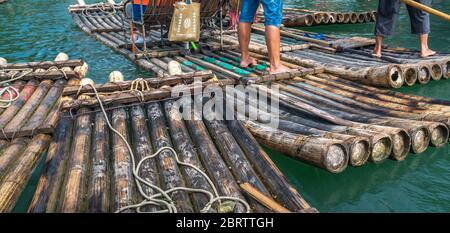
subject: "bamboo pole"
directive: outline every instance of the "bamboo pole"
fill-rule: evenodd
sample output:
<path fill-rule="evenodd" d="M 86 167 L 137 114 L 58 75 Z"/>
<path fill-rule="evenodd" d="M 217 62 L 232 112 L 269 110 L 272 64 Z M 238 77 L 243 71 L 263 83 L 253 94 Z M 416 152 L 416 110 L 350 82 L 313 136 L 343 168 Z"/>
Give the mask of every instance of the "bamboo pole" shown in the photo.
<path fill-rule="evenodd" d="M 240 184 L 240 187 L 248 194 L 253 198 L 268 208 L 277 213 L 291 213 L 291 211 L 290 211 L 281 205 L 279 204 L 274 200 L 258 190 L 249 183 L 242 183 L 244 184 Z"/>
<path fill-rule="evenodd" d="M 199 156 L 195 148 L 192 140 L 187 129 L 181 114 L 174 101 L 165 101 L 164 107 L 168 122 L 171 136 L 176 149 L 182 161 L 193 165 L 206 172 L 206 170 L 200 161 Z M 180 167 L 183 173 L 188 187 L 206 190 L 212 192 L 212 189 L 205 178 L 195 170 L 184 167 Z M 209 201 L 204 194 L 196 193 L 191 194 L 193 202 L 195 205 L 196 212 L 199 212 L 205 205 Z"/>
<path fill-rule="evenodd" d="M 195 145 L 196 146 L 201 160 L 205 167 L 205 168 L 211 179 L 217 186 L 218 190 L 221 195 L 231 196 L 243 199 L 245 199 L 237 183 L 225 162 L 222 159 L 219 152 L 209 134 L 203 121 L 196 118 L 192 118 L 194 119 L 185 121 L 187 127 Z M 237 203 L 233 211 L 233 212 L 238 213 L 245 212 L 245 207 L 241 203 Z M 192 116 L 196 113 L 198 117 L 199 113 L 194 110 Z"/>
<path fill-rule="evenodd" d="M 150 127 L 150 135 L 155 149 L 157 150 L 167 146 L 172 147 L 172 143 L 166 127 L 166 123 L 160 102 L 156 103 L 151 103 L 146 106 Z M 172 153 L 166 150 L 160 153 L 157 160 L 158 170 L 160 171 L 160 175 L 164 189 L 168 189 L 176 187 L 184 187 L 186 186 L 179 167 L 178 166 Z M 170 196 L 175 203 L 174 203 L 178 211 L 184 213 L 193 212 L 192 204 L 187 193 L 182 191 L 170 192 Z"/>
<path fill-rule="evenodd" d="M 91 143 L 91 148 L 93 155 L 91 165 L 91 174 L 88 181 L 87 190 L 87 212 L 110 212 L 110 191 L 111 183 L 110 179 L 111 167 L 110 161 L 109 136 L 109 129 L 102 111 L 95 114 L 93 131 L 92 136 L 93 143 Z"/>
<path fill-rule="evenodd" d="M 117 134 L 113 133 L 111 134 L 112 150 L 112 165 L 113 171 L 111 181 L 113 185 L 111 189 L 113 199 L 112 206 L 113 212 L 132 204 L 136 204 L 133 201 L 136 195 L 135 183 L 132 172 L 133 168 L 133 165 L 131 161 L 131 156 L 125 143 Z M 128 126 L 127 113 L 124 108 L 117 108 L 111 111 L 112 126 L 128 141 L 129 141 L 130 136 L 128 132 Z M 117 107 L 121 107 L 121 105 L 114 105 Z M 132 212 L 130 209 L 126 212 Z"/>
<path fill-rule="evenodd" d="M 138 161 L 145 157 L 150 155 L 155 151 L 152 146 L 151 140 L 149 134 L 149 129 L 147 125 L 147 120 L 145 111 L 142 106 L 131 106 L 130 109 L 131 129 L 132 142 L 135 149 L 135 157 L 136 161 Z M 139 172 L 140 177 L 144 177 L 149 182 L 156 185 L 156 186 L 161 187 L 161 183 L 159 179 L 159 173 L 157 167 L 155 158 L 151 158 L 142 163 L 142 168 Z M 143 191 L 148 195 L 154 194 L 154 190 L 144 184 Z M 143 209 L 149 212 L 155 211 L 158 209 L 154 206 L 148 206 Z"/>
<path fill-rule="evenodd" d="M 411 0 L 400 0 L 404 3 L 408 5 L 418 9 L 434 15 L 443 19 L 450 21 L 450 15 L 434 9 L 430 7 L 419 3 Z"/>
<path fill-rule="evenodd" d="M 60 191 L 63 186 L 66 164 L 68 160 L 72 141 L 72 130 L 74 121 L 66 111 L 62 116 L 57 125 L 55 131 L 52 142 L 50 144 L 48 151 L 44 169 L 37 185 L 35 192 L 27 212 L 36 213 L 42 213 L 46 212 L 48 213 L 55 212 L 60 195 Z"/>
<path fill-rule="evenodd" d="M 13 208 L 18 200 L 21 193 L 24 189 L 32 173 L 43 153 L 50 143 L 51 137 L 48 135 L 43 134 L 39 134 L 33 138 L 27 146 L 20 158 L 16 162 L 16 164 L 12 167 L 10 169 L 3 179 L 0 185 L 0 213 L 10 212 Z"/>
<path fill-rule="evenodd" d="M 345 147 L 338 141 L 313 137 L 307 137 L 282 131 L 266 126 L 258 124 L 252 121 L 245 121 L 244 124 L 260 142 L 278 151 L 279 151 L 310 164 L 327 170 L 332 173 L 341 173 L 347 166 L 349 158 Z"/>
<path fill-rule="evenodd" d="M 237 142 L 246 154 L 249 161 L 254 165 L 254 169 L 257 170 L 261 177 L 264 177 L 264 181 L 268 188 L 269 188 L 273 198 L 286 206 L 293 211 L 299 211 L 310 208 L 309 204 L 305 201 L 297 191 L 288 183 L 286 178 L 276 166 L 264 150 L 260 146 L 248 130 L 244 127 L 242 123 L 236 120 L 230 120 L 232 121 L 227 121 L 228 127 L 235 138 L 238 138 Z"/>
<path fill-rule="evenodd" d="M 59 203 L 59 207 L 56 211 L 58 212 L 71 213 L 84 211 L 85 204 L 87 200 L 85 194 L 87 187 L 88 177 L 89 160 L 91 153 L 90 149 L 91 145 L 92 125 L 91 127 L 92 120 L 90 114 L 78 115 L 75 123 L 72 147 L 71 152 L 70 152 L 65 173 L 65 180 L 61 191 L 61 195 Z M 89 109 L 83 108 L 78 113 L 84 113 L 89 111 Z"/>

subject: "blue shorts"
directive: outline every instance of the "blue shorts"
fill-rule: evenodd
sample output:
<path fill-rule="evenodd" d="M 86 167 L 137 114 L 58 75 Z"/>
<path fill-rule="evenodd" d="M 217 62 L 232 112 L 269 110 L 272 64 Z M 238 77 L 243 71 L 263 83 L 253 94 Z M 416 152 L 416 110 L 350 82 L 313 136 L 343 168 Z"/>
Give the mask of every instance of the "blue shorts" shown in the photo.
<path fill-rule="evenodd" d="M 283 10 L 283 0 L 242 0 L 242 6 L 240 16 L 240 22 L 253 23 L 255 14 L 260 3 L 263 5 L 265 21 L 265 26 L 274 26 L 278 27 L 282 24 Z"/>
<path fill-rule="evenodd" d="M 136 21 L 140 21 L 141 13 L 141 5 L 139 4 L 133 4 L 133 20 Z M 142 11 L 144 14 L 148 6 L 144 5 L 142 5 Z"/>

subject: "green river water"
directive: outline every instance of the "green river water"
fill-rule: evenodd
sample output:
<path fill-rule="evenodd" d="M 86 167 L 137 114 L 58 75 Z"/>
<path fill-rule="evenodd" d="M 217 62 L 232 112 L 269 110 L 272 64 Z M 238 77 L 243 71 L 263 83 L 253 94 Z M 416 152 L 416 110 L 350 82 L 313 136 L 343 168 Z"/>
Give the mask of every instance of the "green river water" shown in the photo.
<path fill-rule="evenodd" d="M 403 162 L 386 161 L 378 165 L 369 163 L 359 168 L 349 168 L 340 174 L 332 174 L 297 161 L 267 149 L 271 157 L 308 202 L 322 212 L 450 212 L 450 145 L 440 148 L 430 148 L 424 153 L 417 155 L 412 154 Z M 68 4 L 74 4 L 76 0 L 10 0 L 5 4 L 0 4 L 0 57 L 5 57 L 10 62 L 23 62 L 43 60 L 52 60 L 58 52 L 67 52 L 71 58 L 80 58 L 86 60 L 90 67 L 88 75 L 98 83 L 106 81 L 109 73 L 114 70 L 120 70 L 128 79 L 142 74 L 132 63 L 79 30 L 73 23 L 67 11 Z M 285 6 L 332 11 L 359 11 L 376 9 L 377 0 L 293 0 L 285 2 Z M 348 36 L 361 36 L 372 37 L 374 24 L 362 24 L 360 25 L 338 25 L 311 27 L 306 30 Z M 436 50 L 450 52 L 450 23 L 432 16 L 432 33 L 430 39 L 430 47 Z M 427 85 L 400 89 L 399 91 L 450 100 L 450 81 L 431 82 Z M 418 41 L 416 36 L 410 34 L 409 22 L 404 6 L 397 29 L 397 35 L 386 41 L 392 45 L 412 48 L 416 48 Z M 24 212 L 29 202 L 43 164 L 41 162 L 14 212 Z M 450 0 L 434 0 L 433 7 L 446 12 L 450 12 Z M 97 1 L 86 1 L 92 3 Z"/>

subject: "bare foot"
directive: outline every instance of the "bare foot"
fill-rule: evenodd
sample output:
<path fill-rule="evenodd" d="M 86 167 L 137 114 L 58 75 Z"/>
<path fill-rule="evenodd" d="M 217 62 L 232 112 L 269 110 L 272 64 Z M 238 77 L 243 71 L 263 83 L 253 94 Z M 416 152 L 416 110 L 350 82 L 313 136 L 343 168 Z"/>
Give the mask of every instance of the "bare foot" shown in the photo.
<path fill-rule="evenodd" d="M 424 58 L 432 56 L 436 54 L 436 52 L 430 49 L 427 49 L 421 52 L 421 57 Z"/>
<path fill-rule="evenodd" d="M 257 61 L 253 58 L 249 56 L 247 58 L 243 58 L 241 57 L 240 67 L 242 68 L 246 68 L 250 66 L 255 66 L 257 65 Z"/>
<path fill-rule="evenodd" d="M 380 54 L 373 53 L 372 56 L 376 58 L 381 58 L 382 54 L 381 56 L 381 52 Z"/>
<path fill-rule="evenodd" d="M 277 74 L 281 73 L 290 72 L 291 70 L 287 67 L 283 65 L 280 64 L 280 65 L 276 67 L 272 66 L 270 66 L 269 70 L 268 70 L 270 74 Z"/>
<path fill-rule="evenodd" d="M 381 58 L 382 54 L 381 56 L 381 47 L 380 49 L 376 48 L 375 48 L 372 54 L 373 57 L 377 58 Z"/>

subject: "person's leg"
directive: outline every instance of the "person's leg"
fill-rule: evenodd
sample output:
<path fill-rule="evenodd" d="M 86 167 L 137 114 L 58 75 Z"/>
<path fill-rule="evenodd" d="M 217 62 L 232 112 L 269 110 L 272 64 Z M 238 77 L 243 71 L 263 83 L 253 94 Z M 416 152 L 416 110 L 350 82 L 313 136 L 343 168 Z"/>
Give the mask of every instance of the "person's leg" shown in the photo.
<path fill-rule="evenodd" d="M 428 48 L 428 36 L 430 32 L 430 23 L 429 14 L 425 12 L 409 6 L 407 7 L 411 22 L 411 33 L 419 35 L 421 53 L 421 57 L 427 57 L 436 54 L 436 52 Z M 415 0 L 418 2 L 425 5 L 431 5 L 431 0 Z"/>
<path fill-rule="evenodd" d="M 270 65 L 269 72 L 272 74 L 287 72 L 290 69 L 281 64 L 280 53 L 280 28 L 282 21 L 283 0 L 262 0 L 262 6 L 263 4 L 265 18 L 266 42 L 269 55 Z"/>
<path fill-rule="evenodd" d="M 244 68 L 249 66 L 253 66 L 257 64 L 256 60 L 249 55 L 248 47 L 249 47 L 251 32 L 251 25 L 253 22 L 255 14 L 259 4 L 259 0 L 245 0 L 247 1 L 242 1 L 242 5 L 240 17 L 239 21 L 238 32 L 239 43 L 241 52 L 241 57 L 240 66 Z"/>
<path fill-rule="evenodd" d="M 376 23 L 375 28 L 375 45 L 373 53 L 374 57 L 381 57 L 382 46 L 382 42 L 385 36 L 389 36 L 394 34 L 395 27 L 396 21 L 396 17 L 398 14 L 400 7 L 400 0 L 379 0 L 379 4 L 378 6 Z"/>

